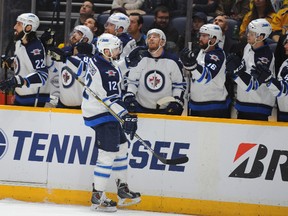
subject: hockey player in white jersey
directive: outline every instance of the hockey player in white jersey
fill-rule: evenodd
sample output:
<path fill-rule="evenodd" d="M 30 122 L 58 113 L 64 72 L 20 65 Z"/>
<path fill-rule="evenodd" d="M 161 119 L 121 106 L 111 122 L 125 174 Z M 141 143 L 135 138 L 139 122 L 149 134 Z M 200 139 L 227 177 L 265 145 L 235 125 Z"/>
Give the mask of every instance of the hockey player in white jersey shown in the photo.
<path fill-rule="evenodd" d="M 274 55 L 265 40 L 271 34 L 272 30 L 270 23 L 265 19 L 257 19 L 250 22 L 248 26 L 247 40 L 248 44 L 244 47 L 244 54 L 240 65 L 234 65 L 233 56 L 228 58 L 227 61 L 226 68 L 228 72 L 233 74 L 235 82 L 237 83 L 237 95 L 235 107 L 238 112 L 237 117 L 239 119 L 244 119 L 268 121 L 268 117 L 271 115 L 275 102 L 275 96 L 271 93 L 266 85 L 259 85 L 259 82 L 253 76 L 258 73 L 255 68 L 257 64 L 262 64 L 267 66 L 274 76 Z"/>
<path fill-rule="evenodd" d="M 112 34 L 116 36 L 122 41 L 123 45 L 123 51 L 120 56 L 120 59 L 122 59 L 126 56 L 135 48 L 136 48 L 136 42 L 132 37 L 132 36 L 127 33 L 129 25 L 130 25 L 130 21 L 129 17 L 122 13 L 115 13 L 111 15 L 110 16 L 104 25 L 105 29 L 105 32 L 108 33 Z"/>
<path fill-rule="evenodd" d="M 4 81 L 0 82 L 0 90 L 6 91 L 15 87 L 15 98 L 14 105 L 31 106 L 38 106 L 42 107 L 50 100 L 48 82 L 46 82 L 48 77 L 48 70 L 46 66 L 46 54 L 43 45 L 36 35 L 36 31 L 40 23 L 39 19 L 35 14 L 29 13 L 23 13 L 17 17 L 17 21 L 14 27 L 14 36 L 16 42 L 14 56 L 9 60 L 14 59 L 10 63 L 9 67 L 13 69 L 15 73 L 15 76 Z"/>
<path fill-rule="evenodd" d="M 93 39 L 93 34 L 87 26 L 79 25 L 74 28 L 73 33 L 70 38 L 71 46 L 64 47 L 63 49 L 55 48 L 50 48 L 48 53 L 54 57 L 51 57 L 59 62 L 50 62 L 51 66 L 49 68 L 49 72 L 52 74 L 58 73 L 59 81 L 59 100 L 57 106 L 57 108 L 81 109 L 82 97 L 83 88 L 67 70 L 71 70 L 76 72 L 80 77 L 85 75 L 86 67 L 89 57 L 91 57 L 94 51 L 94 45 L 91 44 Z"/>
<path fill-rule="evenodd" d="M 183 111 L 184 98 L 184 94 L 186 86 L 182 71 L 183 66 L 179 58 L 175 55 L 166 51 L 164 48 L 166 41 L 166 37 L 163 31 L 159 29 L 150 29 L 147 34 L 147 42 L 148 50 L 142 50 L 140 60 L 136 66 L 131 68 L 128 75 L 127 84 L 128 84 L 127 91 L 123 98 L 129 111 L 132 112 L 153 113 L 160 114 L 181 115 Z M 132 55 L 134 51 L 130 54 Z"/>
<path fill-rule="evenodd" d="M 122 50 L 122 42 L 115 36 L 104 32 L 98 39 L 97 44 L 99 53 L 90 59 L 85 79 L 85 83 L 92 91 L 96 92 L 103 102 L 107 104 L 124 122 L 122 126 L 96 98 L 90 95 L 88 91 L 84 91 L 83 95 L 82 110 L 85 125 L 92 128 L 95 132 L 95 146 L 98 151 L 98 156 L 96 166 L 94 169 L 94 180 L 92 197 L 91 201 L 92 203 L 91 210 L 116 211 L 116 202 L 106 197 L 105 192 L 112 170 L 117 177 L 116 182 L 118 199 L 118 206 L 122 206 L 129 205 L 140 202 L 140 193 L 133 192 L 128 188 L 127 179 L 128 157 L 127 158 L 128 143 L 124 131 L 129 135 L 132 140 L 137 129 L 137 115 L 129 115 L 121 99 L 121 91 L 120 84 L 122 77 L 121 73 L 117 68 L 115 62 Z"/>
<path fill-rule="evenodd" d="M 276 78 L 273 77 L 273 74 L 270 69 L 266 65 L 262 64 L 256 64 L 255 71 L 257 72 L 254 76 L 260 84 L 265 83 L 274 96 L 276 96 L 278 108 L 277 117 L 277 121 L 288 122 L 288 33 L 284 41 L 283 45 L 285 52 L 285 58 L 286 58 L 282 64 L 277 74 Z"/>
<path fill-rule="evenodd" d="M 231 101 L 228 95 L 225 85 L 226 76 L 225 71 L 225 64 L 226 58 L 223 49 L 219 48 L 218 44 L 222 38 L 222 30 L 218 25 L 212 24 L 204 24 L 199 31 L 200 35 L 199 42 L 201 49 L 197 57 L 191 50 L 186 48 L 181 53 L 181 59 L 186 70 L 191 71 L 190 92 L 190 96 L 188 105 L 189 111 L 189 115 L 194 116 L 211 117 L 226 118 L 230 118 L 230 110 L 229 108 Z"/>

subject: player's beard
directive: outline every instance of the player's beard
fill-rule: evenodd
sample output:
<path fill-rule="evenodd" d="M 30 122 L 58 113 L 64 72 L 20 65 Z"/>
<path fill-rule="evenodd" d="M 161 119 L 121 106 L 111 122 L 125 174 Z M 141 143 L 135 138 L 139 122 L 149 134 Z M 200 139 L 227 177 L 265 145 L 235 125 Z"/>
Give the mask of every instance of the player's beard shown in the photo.
<path fill-rule="evenodd" d="M 22 30 L 21 32 L 17 34 L 15 31 L 14 36 L 14 41 L 17 41 L 22 39 L 24 35 L 24 33 Z"/>
<path fill-rule="evenodd" d="M 200 42 L 199 44 L 200 48 L 205 50 L 208 46 L 208 42 L 207 44 L 204 44 Z"/>

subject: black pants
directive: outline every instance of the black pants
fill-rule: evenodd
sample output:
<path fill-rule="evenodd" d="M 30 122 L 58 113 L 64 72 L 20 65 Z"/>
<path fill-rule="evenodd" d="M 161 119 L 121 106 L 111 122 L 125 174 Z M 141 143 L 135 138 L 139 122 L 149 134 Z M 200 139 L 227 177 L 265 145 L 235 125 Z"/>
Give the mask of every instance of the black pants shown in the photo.
<path fill-rule="evenodd" d="M 255 120 L 268 121 L 268 117 L 270 116 L 263 114 L 255 113 L 239 112 L 238 111 L 237 119 Z"/>

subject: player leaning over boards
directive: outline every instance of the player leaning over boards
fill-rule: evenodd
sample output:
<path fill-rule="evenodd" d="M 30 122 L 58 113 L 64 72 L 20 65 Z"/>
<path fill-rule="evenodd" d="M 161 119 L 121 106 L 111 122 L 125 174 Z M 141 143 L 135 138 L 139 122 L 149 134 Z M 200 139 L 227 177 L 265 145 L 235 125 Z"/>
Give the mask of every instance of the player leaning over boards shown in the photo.
<path fill-rule="evenodd" d="M 222 38 L 222 30 L 218 25 L 212 24 L 204 24 L 199 31 L 200 35 L 199 42 L 201 49 L 198 55 L 186 48 L 181 53 L 181 59 L 186 70 L 191 71 L 189 107 L 189 115 L 194 116 L 225 118 L 230 118 L 230 110 L 229 108 L 231 100 L 228 95 L 225 85 L 226 76 L 225 71 L 225 63 L 226 59 L 224 51 L 218 45 Z"/>
<path fill-rule="evenodd" d="M 15 76 L 1 82 L 0 85 L 0 90 L 5 91 L 15 87 L 15 98 L 14 105 L 31 106 L 39 106 L 43 107 L 49 100 L 49 88 L 47 80 L 48 76 L 48 70 L 45 64 L 46 62 L 46 56 L 44 48 L 41 42 L 36 35 L 36 31 L 39 26 L 39 18 L 35 15 L 31 13 L 24 13 L 18 16 L 17 21 L 14 27 L 14 36 L 16 41 L 14 57 L 4 59 L 4 64 L 10 68 L 14 68 Z"/>
<path fill-rule="evenodd" d="M 97 45 L 99 53 L 94 56 L 89 62 L 87 72 L 85 79 L 85 83 L 92 91 L 96 92 L 103 102 L 107 104 L 116 114 L 124 120 L 123 129 L 120 124 L 99 101 L 85 90 L 83 94 L 82 109 L 85 125 L 91 127 L 95 132 L 95 146 L 98 151 L 98 156 L 96 166 L 94 169 L 94 183 L 91 202 L 92 202 L 91 210 L 113 211 L 117 210 L 115 202 L 105 196 L 106 185 L 113 170 L 117 176 L 116 182 L 118 191 L 118 206 L 134 204 L 140 202 L 140 193 L 136 193 L 129 190 L 127 183 L 128 155 L 127 157 L 128 143 L 123 130 L 128 134 L 132 140 L 137 129 L 137 115 L 129 115 L 126 109 L 121 102 L 121 92 L 120 83 L 122 78 L 121 73 L 118 69 L 115 61 L 121 53 L 122 49 L 122 44 L 119 38 L 105 32 L 98 38 Z"/>
<path fill-rule="evenodd" d="M 244 54 L 241 63 L 235 63 L 233 56 L 227 57 L 226 70 L 234 76 L 234 80 L 237 84 L 237 95 L 235 107 L 238 112 L 237 117 L 239 119 L 257 120 L 268 121 L 268 117 L 271 115 L 273 107 L 275 103 L 275 96 L 273 96 L 266 85 L 259 85 L 259 82 L 255 78 L 255 74 L 257 74 L 257 68 L 254 67 L 258 64 L 262 64 L 267 66 L 274 76 L 274 55 L 265 40 L 271 34 L 272 30 L 270 23 L 265 19 L 257 19 L 250 22 L 248 26 L 247 40 L 248 44 L 244 47 Z"/>

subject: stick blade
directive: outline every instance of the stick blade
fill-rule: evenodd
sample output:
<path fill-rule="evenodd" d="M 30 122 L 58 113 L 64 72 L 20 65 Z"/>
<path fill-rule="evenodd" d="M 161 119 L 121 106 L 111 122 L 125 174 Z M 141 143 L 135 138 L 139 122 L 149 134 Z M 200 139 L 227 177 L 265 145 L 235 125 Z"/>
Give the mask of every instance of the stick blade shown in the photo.
<path fill-rule="evenodd" d="M 190 159 L 186 156 L 184 157 L 172 159 L 164 159 L 160 160 L 160 158 L 158 158 L 162 163 L 172 165 L 182 164 L 188 162 L 189 160 Z"/>

